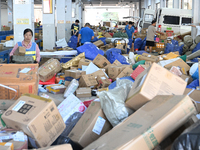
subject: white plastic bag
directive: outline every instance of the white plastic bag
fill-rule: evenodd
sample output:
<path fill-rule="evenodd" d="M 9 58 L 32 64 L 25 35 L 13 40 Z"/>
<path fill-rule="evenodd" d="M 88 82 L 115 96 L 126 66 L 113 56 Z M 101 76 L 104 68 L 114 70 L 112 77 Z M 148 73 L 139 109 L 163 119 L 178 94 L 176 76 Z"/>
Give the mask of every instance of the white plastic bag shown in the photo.
<path fill-rule="evenodd" d="M 74 93 L 78 87 L 79 86 L 79 82 L 75 79 L 74 78 L 66 89 L 64 93 L 64 97 L 67 98 L 69 95 Z"/>
<path fill-rule="evenodd" d="M 57 47 L 63 47 L 61 48 L 66 47 L 68 46 L 68 45 L 64 37 L 63 39 L 59 39 L 56 43 Z"/>

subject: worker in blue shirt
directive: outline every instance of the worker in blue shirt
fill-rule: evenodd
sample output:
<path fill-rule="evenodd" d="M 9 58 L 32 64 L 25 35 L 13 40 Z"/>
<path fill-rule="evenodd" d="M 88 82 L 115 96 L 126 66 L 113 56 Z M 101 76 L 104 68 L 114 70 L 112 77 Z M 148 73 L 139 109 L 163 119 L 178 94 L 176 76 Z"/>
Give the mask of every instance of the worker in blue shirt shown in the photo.
<path fill-rule="evenodd" d="M 132 39 L 133 40 L 131 50 L 130 48 L 130 52 L 134 52 L 134 40 L 135 42 L 134 34 L 135 30 L 132 26 L 132 22 L 130 21 L 128 26 L 126 26 L 125 30 L 128 36 L 129 40 Z"/>
<path fill-rule="evenodd" d="M 81 45 L 82 45 L 86 42 L 92 42 L 90 41 L 94 39 L 94 33 L 92 29 L 90 29 L 90 24 L 88 23 L 86 23 L 84 28 L 81 29 L 78 36 L 78 40 L 77 45 L 79 45 L 79 41 L 81 38 Z"/>

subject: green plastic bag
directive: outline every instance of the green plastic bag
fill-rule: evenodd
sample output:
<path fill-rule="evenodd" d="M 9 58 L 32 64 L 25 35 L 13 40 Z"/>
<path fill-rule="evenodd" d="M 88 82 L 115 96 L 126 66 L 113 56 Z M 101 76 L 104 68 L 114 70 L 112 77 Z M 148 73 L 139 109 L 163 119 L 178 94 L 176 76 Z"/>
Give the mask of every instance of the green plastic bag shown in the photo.
<path fill-rule="evenodd" d="M 136 63 L 132 66 L 133 70 L 135 69 L 140 65 L 144 65 L 145 64 L 145 60 L 142 60 Z"/>
<path fill-rule="evenodd" d="M 185 55 L 183 55 L 179 57 L 181 58 L 181 59 L 186 62 L 186 60 L 187 56 Z"/>

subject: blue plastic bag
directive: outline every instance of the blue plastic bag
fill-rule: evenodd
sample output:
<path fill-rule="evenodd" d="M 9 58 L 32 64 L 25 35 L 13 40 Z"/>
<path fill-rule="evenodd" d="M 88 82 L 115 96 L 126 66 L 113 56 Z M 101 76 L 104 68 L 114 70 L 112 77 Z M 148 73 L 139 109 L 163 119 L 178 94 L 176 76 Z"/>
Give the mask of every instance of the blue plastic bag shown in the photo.
<path fill-rule="evenodd" d="M 101 40 L 104 44 L 105 46 L 106 44 L 106 40 L 105 42 L 106 38 L 104 37 L 98 39 Z"/>
<path fill-rule="evenodd" d="M 184 44 L 180 46 L 179 45 L 179 50 L 178 50 L 180 55 L 182 55 L 183 51 L 183 48 Z"/>
<path fill-rule="evenodd" d="M 135 38 L 134 47 L 135 51 L 137 48 L 139 50 L 141 48 L 142 44 L 142 39 L 141 38 L 137 38 L 136 40 Z"/>
<path fill-rule="evenodd" d="M 77 47 L 77 40 L 78 40 L 77 36 L 73 35 L 70 39 L 68 43 L 68 45 L 69 47 L 74 49 L 74 51 Z"/>
<path fill-rule="evenodd" d="M 90 60 L 94 60 L 98 54 L 104 55 L 104 51 L 101 50 L 97 47 L 95 47 L 97 46 L 91 43 L 85 43 L 85 44 L 77 48 L 78 55 L 79 54 L 85 52 L 85 58 L 89 59 Z"/>
<path fill-rule="evenodd" d="M 167 43 L 167 45 L 165 49 L 164 54 L 166 54 L 172 52 L 173 52 L 174 48 L 174 45 L 169 43 Z"/>
<path fill-rule="evenodd" d="M 198 79 L 199 79 L 199 69 L 197 68 L 195 72 L 192 76 L 193 80 Z"/>
<path fill-rule="evenodd" d="M 143 50 L 140 51 L 136 51 L 136 52 L 138 55 L 142 55 L 144 53 L 149 53 Z"/>
<path fill-rule="evenodd" d="M 146 39 L 145 42 L 144 40 L 140 49 L 141 50 L 145 50 L 146 43 Z"/>
<path fill-rule="evenodd" d="M 196 52 L 196 51 L 200 50 L 200 44 L 199 42 L 193 50 L 192 53 Z"/>
<path fill-rule="evenodd" d="M 197 86 L 198 88 L 199 84 L 199 80 L 197 79 L 195 80 L 189 84 L 186 88 L 195 89 L 196 89 Z"/>
<path fill-rule="evenodd" d="M 99 40 L 97 37 L 93 37 L 95 38 L 90 42 L 95 42 Z"/>
<path fill-rule="evenodd" d="M 108 88 L 110 89 L 108 90 L 114 89 L 116 86 L 116 81 L 115 81 L 111 84 L 110 84 Z M 135 82 L 133 78 L 129 76 L 125 77 L 120 78 L 120 80 L 125 79 L 127 79 L 133 82 L 134 83 Z"/>
<path fill-rule="evenodd" d="M 116 59 L 122 64 L 130 64 L 126 62 L 126 58 L 122 55 L 120 54 L 122 53 L 120 49 L 112 48 L 107 51 L 106 52 L 107 58 L 109 62 L 110 60 L 111 65 Z"/>

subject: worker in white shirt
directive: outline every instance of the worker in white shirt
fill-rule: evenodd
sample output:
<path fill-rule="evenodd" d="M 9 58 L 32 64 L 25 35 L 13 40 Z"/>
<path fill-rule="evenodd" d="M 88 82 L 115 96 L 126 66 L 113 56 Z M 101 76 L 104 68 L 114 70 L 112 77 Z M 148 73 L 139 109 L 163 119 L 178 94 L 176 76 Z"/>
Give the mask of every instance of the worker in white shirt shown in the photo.
<path fill-rule="evenodd" d="M 196 28 L 197 29 L 197 33 L 196 36 L 199 36 L 200 34 L 200 22 L 198 26 L 194 25 L 189 25 Z"/>

